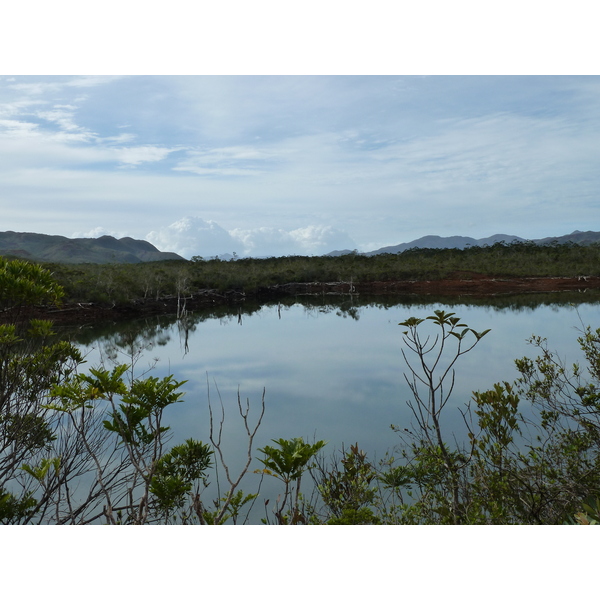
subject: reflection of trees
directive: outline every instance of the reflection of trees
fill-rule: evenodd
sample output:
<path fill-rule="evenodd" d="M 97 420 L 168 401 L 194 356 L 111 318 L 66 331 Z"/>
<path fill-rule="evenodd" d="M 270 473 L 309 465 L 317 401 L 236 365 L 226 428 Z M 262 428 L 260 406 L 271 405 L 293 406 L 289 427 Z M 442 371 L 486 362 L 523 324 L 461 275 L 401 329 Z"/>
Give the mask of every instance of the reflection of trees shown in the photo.
<path fill-rule="evenodd" d="M 425 296 L 407 295 L 374 295 L 302 296 L 280 300 L 279 305 L 287 308 L 298 304 L 303 306 L 306 312 L 316 315 L 333 312 L 344 318 L 350 317 L 358 321 L 362 308 L 373 307 L 384 310 L 395 309 L 423 309 L 437 303 L 448 307 L 461 306 L 486 307 L 492 310 L 501 312 L 510 311 L 519 312 L 532 311 L 543 306 L 559 308 L 575 305 L 600 303 L 600 290 L 590 290 L 585 295 L 575 292 L 534 293 L 505 295 L 485 297 L 429 295 Z M 268 303 L 263 306 L 271 306 L 276 303 Z"/>
<path fill-rule="evenodd" d="M 320 312 L 334 312 L 345 318 L 359 313 L 361 308 L 374 307 L 386 310 L 398 308 L 406 309 L 425 308 L 429 307 L 433 304 L 440 304 L 448 307 L 461 306 L 486 307 L 499 312 L 510 311 L 519 312 L 532 311 L 543 306 L 549 306 L 557 308 L 585 304 L 600 304 L 600 290 L 589 289 L 585 297 L 579 292 L 564 292 L 515 294 L 485 297 L 429 295 L 425 296 L 407 295 L 353 295 L 351 302 L 341 297 L 334 299 L 329 297 L 325 300 L 314 297 L 300 297 L 295 299 L 295 303 L 299 303 L 306 307 L 318 308 Z"/>
<path fill-rule="evenodd" d="M 359 320 L 363 309 L 368 308 L 412 310 L 429 308 L 433 304 L 440 304 L 449 308 L 459 306 L 486 307 L 490 310 L 501 312 L 530 312 L 544 305 L 556 309 L 568 306 L 600 303 L 600 291 L 590 289 L 585 295 L 575 292 L 538 293 L 506 295 L 481 298 L 467 296 L 453 297 L 442 296 L 376 295 L 322 295 L 287 297 L 263 303 L 251 302 L 232 306 L 222 305 L 186 313 L 183 318 L 178 319 L 174 316 L 164 316 L 101 324 L 65 330 L 72 341 L 83 346 L 97 345 L 108 359 L 115 359 L 120 353 L 129 356 L 150 350 L 156 346 L 165 346 L 171 339 L 175 325 L 185 353 L 189 352 L 189 336 L 202 322 L 217 319 L 223 324 L 236 323 L 242 326 L 245 318 L 264 310 L 276 309 L 279 319 L 284 319 L 287 312 L 295 306 L 302 306 L 307 315 L 316 318 L 320 315 L 333 313 L 339 317 Z"/>
<path fill-rule="evenodd" d="M 155 318 L 151 319 L 126 321 L 76 329 L 68 332 L 70 339 L 75 343 L 85 346 L 98 345 L 100 352 L 110 360 L 115 361 L 119 355 L 129 356 L 138 356 L 144 352 L 150 350 L 156 346 L 166 346 L 171 338 L 170 331 L 174 318 Z"/>

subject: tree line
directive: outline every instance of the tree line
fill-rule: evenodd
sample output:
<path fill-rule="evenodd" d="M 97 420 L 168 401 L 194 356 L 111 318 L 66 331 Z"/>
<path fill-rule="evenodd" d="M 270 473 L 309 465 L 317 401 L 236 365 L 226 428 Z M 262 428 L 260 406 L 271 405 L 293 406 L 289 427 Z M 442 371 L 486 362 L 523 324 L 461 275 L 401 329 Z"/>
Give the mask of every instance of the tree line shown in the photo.
<path fill-rule="evenodd" d="M 252 294 L 289 283 L 402 281 L 437 280 L 446 278 L 458 271 L 479 273 L 492 277 L 583 277 L 600 275 L 600 244 L 580 245 L 571 243 L 563 244 L 538 245 L 532 242 L 517 242 L 509 244 L 500 243 L 490 246 L 460 249 L 410 249 L 399 254 L 361 255 L 356 252 L 341 256 L 292 256 L 268 258 L 238 258 L 227 261 L 216 259 L 204 260 L 196 256 L 191 261 L 170 261 L 130 264 L 89 264 L 69 265 L 57 263 L 43 264 L 65 291 L 66 300 L 80 302 L 124 303 L 195 294 L 203 290 L 214 290 L 219 293 L 234 291 Z"/>

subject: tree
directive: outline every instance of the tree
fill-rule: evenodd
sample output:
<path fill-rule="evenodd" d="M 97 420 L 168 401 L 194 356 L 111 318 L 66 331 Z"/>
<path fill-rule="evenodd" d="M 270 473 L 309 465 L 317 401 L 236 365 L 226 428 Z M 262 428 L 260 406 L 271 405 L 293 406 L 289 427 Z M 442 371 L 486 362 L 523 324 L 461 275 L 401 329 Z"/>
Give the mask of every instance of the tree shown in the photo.
<path fill-rule="evenodd" d="M 245 462 L 237 476 L 233 476 L 225 458 L 222 446 L 222 436 L 225 419 L 225 412 L 222 400 L 217 387 L 221 408 L 221 417 L 217 426 L 214 418 L 210 395 L 210 387 L 208 387 L 208 396 L 210 427 L 209 437 L 220 465 L 224 472 L 226 484 L 230 487 L 223 493 L 221 489 L 217 470 L 217 498 L 213 500 L 214 510 L 209 510 L 201 500 L 200 494 L 196 494 L 193 501 L 194 511 L 202 524 L 224 524 L 230 517 L 236 525 L 242 506 L 252 502 L 251 507 L 258 494 L 245 494 L 239 487 L 252 462 L 252 450 L 255 436 L 261 424 L 265 410 L 265 390 L 263 389 L 260 405 L 260 412 L 254 426 L 250 425 L 250 402 L 248 398 L 243 405 L 238 389 L 237 400 L 238 410 L 243 423 L 247 441 L 247 450 Z"/>
<path fill-rule="evenodd" d="M 514 361 L 521 376 L 513 383 L 497 383 L 487 391 L 473 393 L 473 412 L 468 404 L 462 414 L 470 432 L 467 446 L 447 444 L 441 421 L 442 411 L 452 391 L 454 382 L 453 366 L 459 357 L 473 348 L 487 332 L 474 332 L 452 315 L 438 311 L 429 319 L 441 329 L 437 335 L 423 338 L 419 329 L 426 320 L 412 318 L 400 324 L 406 327 L 405 342 L 418 359 L 416 366 L 409 363 L 407 355 L 402 353 L 411 371 L 407 379 L 414 398 L 410 404 L 416 426 L 414 431 L 395 429 L 411 442 L 403 452 L 404 465 L 389 468 L 379 476 L 379 481 L 392 488 L 408 488 L 409 501 L 400 507 L 400 523 L 554 524 L 568 522 L 595 523 L 595 510 L 600 496 L 600 331 L 584 327 L 579 342 L 587 363 L 585 368 L 576 363 L 569 367 L 553 352 L 548 349 L 546 340 L 534 336 L 530 341 L 541 353 L 536 359 L 525 358 Z M 451 336 L 458 340 L 443 362 L 442 350 Z"/>

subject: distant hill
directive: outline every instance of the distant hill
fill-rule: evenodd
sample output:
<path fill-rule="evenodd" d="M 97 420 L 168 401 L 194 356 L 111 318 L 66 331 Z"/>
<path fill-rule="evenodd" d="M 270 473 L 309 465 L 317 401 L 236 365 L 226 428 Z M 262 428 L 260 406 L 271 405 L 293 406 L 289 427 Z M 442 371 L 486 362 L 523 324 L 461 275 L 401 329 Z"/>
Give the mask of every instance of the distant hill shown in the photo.
<path fill-rule="evenodd" d="M 134 263 L 167 260 L 185 260 L 179 255 L 169 252 L 161 252 L 149 242 L 128 237 L 117 239 L 111 236 L 103 236 L 99 238 L 69 238 L 61 236 L 7 231 L 0 233 L 0 255 L 11 256 L 38 261 L 47 262 L 70 263 L 95 263 L 99 264 L 114 263 Z"/>
<path fill-rule="evenodd" d="M 600 242 L 600 232 L 587 232 L 576 231 L 564 236 L 530 240 L 511 235 L 498 234 L 485 238 L 477 239 L 469 237 L 459 236 L 443 237 L 431 235 L 406 243 L 381 248 L 364 254 L 368 256 L 385 253 L 399 253 L 414 248 L 450 248 L 463 249 L 469 246 L 484 246 L 502 242 L 506 243 L 531 241 L 537 244 L 564 243 L 590 244 L 591 243 Z M 349 251 L 338 251 L 328 254 L 333 256 L 351 253 Z"/>
<path fill-rule="evenodd" d="M 557 242 L 560 243 L 567 243 L 571 242 L 576 244 L 585 245 L 600 242 L 600 232 L 595 232 L 591 231 L 583 232 L 577 230 L 568 235 L 557 237 L 551 237 L 535 240 L 535 243 L 542 244 L 548 244 Z"/>

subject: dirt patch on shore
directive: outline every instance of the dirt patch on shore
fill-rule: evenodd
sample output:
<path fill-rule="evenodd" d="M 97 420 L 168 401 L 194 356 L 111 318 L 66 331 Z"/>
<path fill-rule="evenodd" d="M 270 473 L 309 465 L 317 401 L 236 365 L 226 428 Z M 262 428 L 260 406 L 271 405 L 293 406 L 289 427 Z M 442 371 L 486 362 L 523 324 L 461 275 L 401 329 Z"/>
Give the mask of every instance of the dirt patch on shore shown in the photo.
<path fill-rule="evenodd" d="M 454 296 L 458 295 L 491 296 L 503 294 L 553 292 L 568 291 L 584 291 L 589 288 L 600 289 L 600 277 L 550 277 L 494 278 L 474 272 L 461 271 L 452 273 L 448 278 L 437 280 L 424 280 L 357 282 L 313 283 L 303 284 L 293 283 L 275 287 L 279 290 L 294 294 L 311 293 L 346 293 L 440 295 Z"/>
<path fill-rule="evenodd" d="M 462 277 L 457 275 L 441 280 L 424 281 L 392 282 L 374 282 L 372 292 L 377 293 L 397 293 L 455 295 L 466 295 L 489 296 L 501 294 L 549 292 L 572 291 L 584 291 L 589 288 L 594 289 L 600 288 L 600 277 L 538 277 L 516 278 L 490 278 L 483 275 L 474 273 L 466 277 L 461 272 Z"/>

